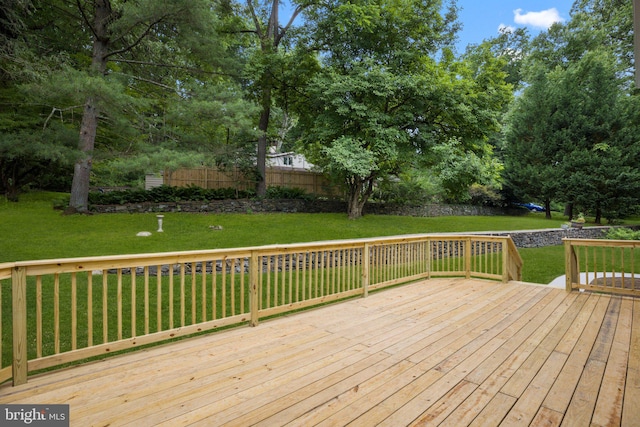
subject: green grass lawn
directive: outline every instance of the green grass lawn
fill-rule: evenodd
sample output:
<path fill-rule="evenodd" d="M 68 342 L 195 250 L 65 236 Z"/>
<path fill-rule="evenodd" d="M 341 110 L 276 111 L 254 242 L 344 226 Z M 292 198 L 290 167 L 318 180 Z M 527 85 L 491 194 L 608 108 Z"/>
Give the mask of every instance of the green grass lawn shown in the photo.
<path fill-rule="evenodd" d="M 368 215 L 358 220 L 349 220 L 346 214 L 210 214 L 164 213 L 164 232 L 158 234 L 156 214 L 113 214 L 65 216 L 53 209 L 53 202 L 60 194 L 34 192 L 23 196 L 18 204 L 0 200 L 0 262 L 135 253 L 147 253 L 237 247 L 410 234 L 556 228 L 566 220 L 560 214 L 547 221 L 542 214 L 530 214 L 514 217 L 446 217 L 426 218 Z M 233 314 L 245 313 L 249 302 L 249 290 L 235 292 L 239 287 L 239 275 L 224 279 L 218 276 L 215 287 L 217 299 L 202 312 L 204 298 L 198 296 L 202 274 L 186 276 L 186 283 L 171 283 L 169 278 L 150 277 L 148 288 L 141 277 L 134 291 L 124 291 L 120 320 L 116 301 L 117 275 L 79 274 L 75 279 L 69 274 L 60 274 L 58 290 L 51 276 L 42 280 L 43 306 L 43 355 L 55 354 L 54 328 L 56 299 L 64 308 L 60 312 L 61 337 L 59 347 L 64 352 L 75 347 L 70 334 L 72 327 L 71 311 L 65 306 L 75 292 L 69 285 L 77 280 L 77 326 L 78 333 L 75 343 L 81 348 L 88 346 L 91 338 L 94 343 L 118 340 L 121 332 L 126 337 L 154 332 L 160 325 L 162 330 L 183 325 L 183 315 L 189 324 Z M 519 249 L 524 262 L 523 280 L 538 283 L 547 283 L 564 273 L 564 249 L 561 245 L 536 249 Z M 2 298 L 2 345 L 0 365 L 5 366 L 11 361 L 11 298 Z M 35 278 L 29 278 L 27 299 L 34 306 L 37 292 Z M 122 289 L 133 289 L 131 275 L 122 275 Z M 35 340 L 31 338 L 27 350 L 30 358 L 36 357 Z M 6 279 L 2 285 L 2 295 L 11 295 L 10 282 Z M 276 295 L 266 285 L 263 297 L 275 301 Z M 29 315 L 28 331 L 35 331 L 35 316 Z M 135 237 L 140 230 L 153 232 L 150 237 Z M 88 312 L 92 313 L 93 329 L 89 328 Z M 131 308 L 133 300 L 131 293 L 135 293 L 135 310 Z M 137 321 L 134 327 L 131 317 L 135 312 Z M 110 301 L 103 312 L 103 300 Z M 282 283 L 281 300 L 285 291 Z M 212 292 L 205 301 L 211 301 Z M 92 309 L 88 310 L 90 296 Z"/>
<path fill-rule="evenodd" d="M 277 244 L 422 233 L 488 231 L 552 228 L 559 227 L 566 219 L 559 215 L 550 220 L 545 219 L 543 214 L 530 214 L 514 217 L 442 217 L 426 218 L 368 215 L 358 220 L 349 220 L 346 214 L 210 214 L 165 213 L 163 232 L 158 234 L 156 214 L 105 214 L 84 216 L 80 215 L 65 216 L 52 208 L 52 201 L 61 195 L 54 193 L 34 192 L 22 196 L 19 204 L 0 200 L 0 262 L 135 253 L 142 253 L 255 246 Z M 555 277 L 565 273 L 562 247 L 520 250 L 525 262 L 523 280 L 546 284 Z M 153 232 L 150 237 L 135 237 L 140 230 Z M 222 226 L 222 230 L 214 230 L 209 226 Z"/>

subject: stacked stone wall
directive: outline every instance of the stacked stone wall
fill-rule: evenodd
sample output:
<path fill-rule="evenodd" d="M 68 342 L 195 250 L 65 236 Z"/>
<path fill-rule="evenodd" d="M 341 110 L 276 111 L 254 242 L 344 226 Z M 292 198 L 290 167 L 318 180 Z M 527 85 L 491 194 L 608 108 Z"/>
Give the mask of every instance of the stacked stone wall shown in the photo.
<path fill-rule="evenodd" d="M 273 212 L 296 213 L 347 213 L 347 206 L 345 202 L 330 200 L 271 199 L 231 199 L 197 202 L 136 203 L 121 205 L 92 205 L 92 211 L 99 213 L 109 213 L 180 212 L 221 213 L 269 213 Z M 431 204 L 420 206 L 416 206 L 370 203 L 364 207 L 364 214 L 391 215 L 423 217 L 454 216 L 493 216 L 525 214 L 527 210 L 521 209 L 507 209 L 466 205 L 453 205 Z"/>
<path fill-rule="evenodd" d="M 290 213 L 346 213 L 347 207 L 345 202 L 325 200 L 240 199 L 203 202 L 147 203 L 120 205 L 107 205 L 93 206 L 94 211 L 100 213 L 190 212 L 197 213 L 271 213 L 275 212 Z M 521 209 L 505 209 L 464 205 L 443 205 L 433 204 L 422 206 L 408 206 L 370 203 L 365 206 L 365 214 L 412 216 L 421 217 L 456 216 L 488 216 L 517 215 L 527 212 Z M 502 236 L 510 235 L 518 248 L 531 248 L 558 245 L 562 245 L 562 238 L 604 238 L 610 226 L 586 227 L 580 230 L 571 228 L 565 230 L 561 228 L 523 231 L 493 232 L 482 232 L 477 234 Z"/>

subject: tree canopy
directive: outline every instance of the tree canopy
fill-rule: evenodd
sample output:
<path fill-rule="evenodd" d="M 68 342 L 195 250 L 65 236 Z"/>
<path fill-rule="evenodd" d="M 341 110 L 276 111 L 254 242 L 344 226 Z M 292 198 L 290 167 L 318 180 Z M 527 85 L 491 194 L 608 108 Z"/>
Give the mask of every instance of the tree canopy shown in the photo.
<path fill-rule="evenodd" d="M 525 30 L 505 31 L 458 54 L 455 44 L 461 25 L 455 0 L 293 0 L 287 17 L 280 1 L 254 0 L 23 0 L 0 2 L 0 188 L 14 201 L 22 188 L 48 182 L 71 192 L 70 211 L 86 212 L 90 183 L 115 184 L 149 172 L 191 165 L 235 166 L 255 177 L 257 194 L 264 195 L 267 150 L 296 149 L 343 188 L 350 218 L 361 216 L 370 198 L 392 192 L 412 194 L 408 199 L 461 203 L 474 200 L 473 191 L 483 188 L 496 204 L 501 190 L 506 202 L 527 199 L 545 203 L 549 216 L 552 203 L 567 203 L 598 218 L 614 219 L 627 215 L 638 206 L 638 102 L 632 77 L 634 70 L 632 4 L 618 0 L 575 0 L 570 19 L 533 37 Z"/>
<path fill-rule="evenodd" d="M 346 185 L 350 218 L 359 217 L 377 181 L 390 175 L 396 175 L 422 161 L 426 166 L 431 149 L 453 138 L 458 138 L 469 148 L 484 145 L 489 132 L 497 130 L 498 114 L 510 96 L 510 89 L 504 82 L 502 71 L 492 67 L 495 57 L 479 58 L 473 68 L 454 59 L 449 49 L 457 25 L 455 7 L 441 16 L 442 2 L 404 1 L 379 1 L 343 2 L 317 12 L 312 46 L 318 49 L 323 68 L 310 81 L 303 99 L 299 104 L 300 124 L 304 129 L 303 149 L 314 162 Z"/>
<path fill-rule="evenodd" d="M 638 175 L 638 148 L 637 138 L 630 136 L 637 132 L 637 118 L 638 98 L 631 95 L 631 57 L 633 48 L 630 36 L 631 20 L 631 7 L 612 1 L 576 1 L 572 10 L 572 20 L 565 25 L 557 24 L 531 41 L 523 67 L 527 85 L 506 117 L 504 148 L 507 182 L 517 195 L 546 202 L 549 217 L 549 203 L 553 201 L 566 203 L 571 207 L 592 214 L 599 223 L 603 216 L 612 219 L 624 217 L 637 209 Z"/>

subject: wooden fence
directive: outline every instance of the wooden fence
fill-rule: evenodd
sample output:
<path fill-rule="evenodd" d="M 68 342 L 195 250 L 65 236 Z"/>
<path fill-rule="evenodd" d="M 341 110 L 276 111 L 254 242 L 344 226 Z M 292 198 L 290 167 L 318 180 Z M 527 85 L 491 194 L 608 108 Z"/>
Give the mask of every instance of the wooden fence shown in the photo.
<path fill-rule="evenodd" d="M 568 291 L 578 289 L 635 296 L 640 296 L 640 269 L 635 266 L 636 260 L 640 260 L 640 241 L 589 239 L 564 239 L 565 251 L 566 287 Z"/>
<path fill-rule="evenodd" d="M 255 180 L 246 176 L 237 168 L 227 171 L 210 168 L 196 168 L 194 169 L 181 169 L 171 172 L 165 170 L 163 183 L 167 185 L 181 187 L 193 185 L 209 189 L 232 188 L 239 190 L 253 190 L 257 184 Z M 313 172 L 271 167 L 267 169 L 265 178 L 267 187 L 277 187 L 298 188 L 302 189 L 308 194 L 331 196 L 336 195 L 338 191 L 324 175 Z"/>
<path fill-rule="evenodd" d="M 366 296 L 372 290 L 435 276 L 477 277 L 505 281 L 520 280 L 522 261 L 510 237 L 414 235 L 374 239 L 351 240 L 232 249 L 17 262 L 0 265 L 0 382 L 13 377 L 13 385 L 25 383 L 30 372 L 192 334 L 244 323 L 256 326 L 260 318 L 354 296 Z"/>

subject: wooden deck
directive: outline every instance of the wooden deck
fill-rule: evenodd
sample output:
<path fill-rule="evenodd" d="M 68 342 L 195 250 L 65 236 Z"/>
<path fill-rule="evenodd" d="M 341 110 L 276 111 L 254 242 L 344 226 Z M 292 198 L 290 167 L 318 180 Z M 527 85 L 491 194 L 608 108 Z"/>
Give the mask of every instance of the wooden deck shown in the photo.
<path fill-rule="evenodd" d="M 359 426 L 445 425 L 450 426 L 534 425 L 631 426 L 640 424 L 640 299 L 574 292 L 526 284 L 457 279 L 433 279 L 334 305 L 261 323 L 257 328 L 243 327 L 33 377 L 23 386 L 0 385 L 0 403 L 70 404 L 72 426 L 234 425 Z"/>

